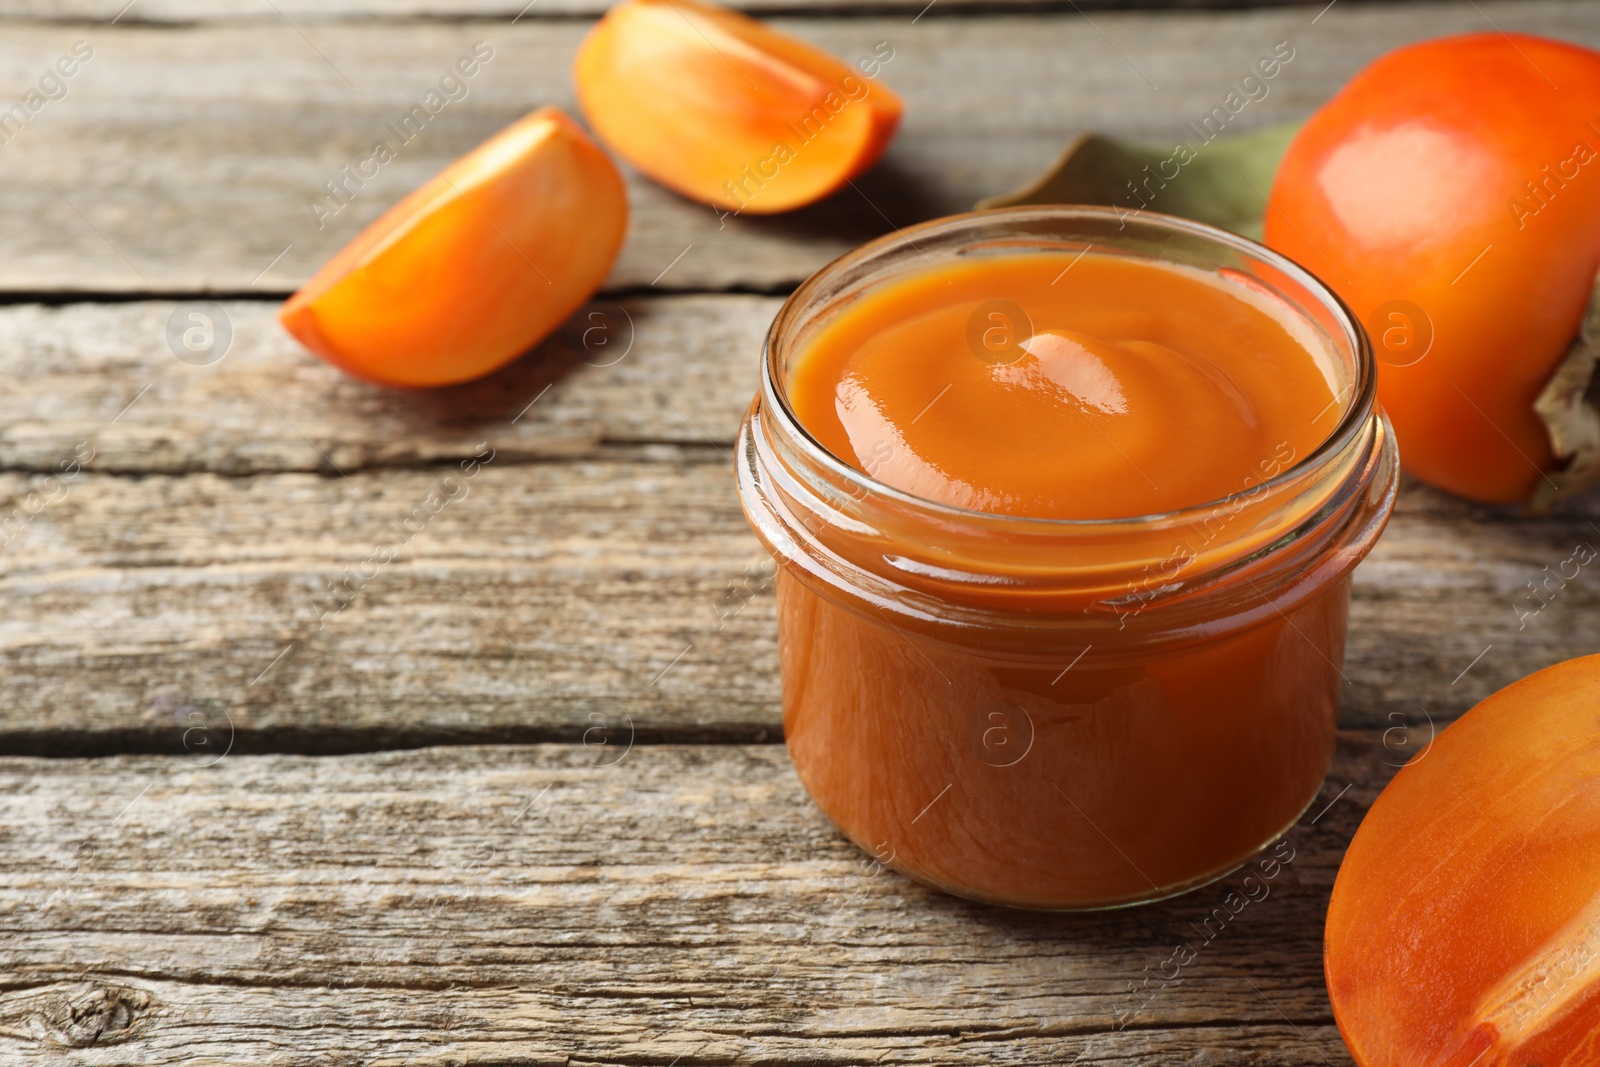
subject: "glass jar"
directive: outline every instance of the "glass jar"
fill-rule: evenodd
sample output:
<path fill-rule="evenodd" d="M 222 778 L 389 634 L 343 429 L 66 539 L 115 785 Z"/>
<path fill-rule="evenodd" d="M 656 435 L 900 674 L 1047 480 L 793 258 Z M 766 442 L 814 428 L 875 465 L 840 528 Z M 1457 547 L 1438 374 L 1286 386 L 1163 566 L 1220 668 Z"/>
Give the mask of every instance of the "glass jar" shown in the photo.
<path fill-rule="evenodd" d="M 736 466 L 743 507 L 758 535 L 778 561 L 777 591 L 785 735 L 797 773 L 814 799 L 850 839 L 904 874 L 961 896 L 1029 908 L 1086 909 L 1141 903 L 1185 891 L 1225 874 L 1290 828 L 1318 793 L 1333 752 L 1351 571 L 1370 549 L 1391 513 L 1399 474 L 1393 434 L 1375 403 L 1375 361 L 1357 320 L 1326 286 L 1291 261 L 1235 234 L 1174 217 L 1068 205 L 958 215 L 900 231 L 843 256 L 811 277 L 783 305 L 766 338 L 761 387 L 742 425 Z M 790 366 L 815 331 L 867 290 L 928 265 L 1019 251 L 1059 254 L 1064 265 L 1087 249 L 1223 273 L 1292 324 L 1333 385 L 1343 415 L 1332 435 L 1308 455 L 1267 457 L 1232 496 L 1165 514 L 1102 520 L 1043 520 L 972 511 L 927 501 L 889 487 L 827 453 L 795 418 L 786 393 Z"/>

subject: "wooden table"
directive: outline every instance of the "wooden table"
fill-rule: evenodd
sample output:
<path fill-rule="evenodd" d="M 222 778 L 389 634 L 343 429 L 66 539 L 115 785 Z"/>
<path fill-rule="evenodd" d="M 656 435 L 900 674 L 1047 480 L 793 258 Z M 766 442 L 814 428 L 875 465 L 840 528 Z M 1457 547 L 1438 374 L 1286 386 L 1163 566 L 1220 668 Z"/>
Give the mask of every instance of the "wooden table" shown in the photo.
<path fill-rule="evenodd" d="M 1600 5 L 1544 0 L 1117 12 L 1114 4 L 880 0 L 866 10 L 767 0 L 782 27 L 854 60 L 890 42 L 885 78 L 908 102 L 903 135 L 859 189 L 792 216 L 727 221 L 630 176 L 633 232 L 606 293 L 542 350 L 483 383 L 419 394 L 370 388 L 305 355 L 274 324 L 275 304 L 360 227 L 447 161 L 537 104 L 573 105 L 568 63 L 598 0 L 251 0 L 3 0 L 0 101 L 18 99 L 80 40 L 93 55 L 0 151 L 0 382 L 0 653 L 6 694 L 0 720 L 0 1064 L 1345 1064 L 1319 970 L 1321 918 L 1343 848 L 1392 770 L 1479 698 L 1531 670 L 1600 647 L 1600 579 L 1584 571 L 1535 614 L 1527 590 L 1581 542 L 1600 545 L 1600 502 L 1592 495 L 1540 520 L 1468 505 L 1413 483 L 1356 581 L 1338 759 L 1267 898 L 1228 913 L 1229 880 L 1158 906 L 1083 917 L 1012 912 L 957 901 L 865 865 L 802 794 L 782 748 L 772 596 L 733 490 L 729 445 L 754 384 L 759 338 L 785 292 L 831 256 L 890 227 L 957 210 L 1029 179 L 1080 129 L 1168 139 L 1281 40 L 1296 56 L 1239 128 L 1305 115 L 1366 61 L 1404 41 L 1462 30 L 1526 28 L 1600 46 Z M 478 40 L 495 56 L 402 152 L 319 226 L 308 204 Z M 181 301 L 217 303 L 232 340 L 221 360 L 175 358 L 166 333 Z M 1198 953 L 1177 975 L 1167 962 L 1181 941 Z"/>

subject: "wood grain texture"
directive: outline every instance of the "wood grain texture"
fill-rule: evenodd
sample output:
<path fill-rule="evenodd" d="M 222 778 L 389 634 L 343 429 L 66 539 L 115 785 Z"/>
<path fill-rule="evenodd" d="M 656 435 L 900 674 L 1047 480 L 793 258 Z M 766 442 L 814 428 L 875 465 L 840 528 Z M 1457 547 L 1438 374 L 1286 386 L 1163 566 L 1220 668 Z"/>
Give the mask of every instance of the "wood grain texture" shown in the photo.
<path fill-rule="evenodd" d="M 474 386 L 420 393 L 366 386 L 295 349 L 262 302 L 226 301 L 235 344 L 217 364 L 190 367 L 165 347 L 166 301 L 0 308 L 0 368 L 14 399 L 0 428 L 0 544 L 3 667 L 12 682 L 0 743 L 9 752 L 172 752 L 233 737 L 242 750 L 352 750 L 397 745 L 578 738 L 598 720 L 650 739 L 777 739 L 779 726 L 773 607 L 760 549 L 739 512 L 728 462 L 738 420 L 754 387 L 759 342 L 779 299 L 710 293 L 595 304 L 532 357 Z M 1600 505 L 1591 498 L 1537 522 L 1408 484 L 1394 522 L 1356 578 L 1343 713 L 1350 726 L 1445 721 L 1525 672 L 1600 648 L 1600 590 L 1587 568 L 1567 582 L 1557 576 L 1577 543 L 1600 545 Z M 486 445 L 495 460 L 413 538 L 397 529 L 446 477 Z M 320 626 L 330 582 L 353 582 L 361 589 L 351 606 Z M 399 544 L 398 558 L 364 583 L 357 572 L 374 553 Z M 95 454 L 78 479 L 48 475 L 86 446 Z"/>
<path fill-rule="evenodd" d="M 1206 934 L 1203 926 L 1246 873 L 1150 908 L 1073 916 L 1010 911 L 961 902 L 873 866 L 811 806 L 778 746 L 638 746 L 608 764 L 580 745 L 439 749 L 333 759 L 231 756 L 211 766 L 160 757 L 0 762 L 0 912 L 7 916 L 0 942 L 0 1053 L 7 1063 L 518 1064 L 933 1064 L 1191 1063 L 1202 1066 L 1346 1064 L 1319 979 L 1322 911 L 1345 843 L 1393 767 L 1380 736 L 1345 734 L 1324 796 L 1290 834 L 1268 891 Z M 1179 942 L 1197 956 L 1170 982 L 1158 975 Z"/>
<path fill-rule="evenodd" d="M 6 603 L 7 732 L 24 747 L 29 733 L 55 746 L 107 743 L 176 752 L 197 713 L 218 737 L 264 732 L 267 743 L 323 751 L 402 743 L 556 737 L 574 741 L 599 719 L 629 732 L 777 740 L 775 636 L 769 582 L 760 583 L 759 601 L 718 629 L 729 583 L 759 569 L 763 556 L 737 508 L 730 468 L 693 455 L 679 462 L 611 462 L 487 467 L 468 480 L 455 467 L 344 478 L 294 474 L 233 479 L 211 476 L 82 479 L 7 546 L 0 595 Z"/>
<path fill-rule="evenodd" d="M 175 0 L 39 0 L 0 0 L 0 19 L 40 21 L 117 23 L 278 22 L 289 20 L 295 25 L 334 21 L 418 19 L 447 20 L 532 20 L 600 14 L 611 5 L 605 0 L 314 0 Z M 940 0 L 924 17 L 940 17 L 952 13 L 1028 10 L 1061 10 L 1112 11 L 1123 9 L 1206 9 L 1221 10 L 1296 4 L 1320 9 L 1328 0 L 984 0 Z M 730 0 L 722 6 L 753 12 L 818 17 L 903 12 L 914 15 L 929 7 L 928 0 Z M 1343 0 L 1347 3 L 1379 2 L 1383 0 Z"/>
<path fill-rule="evenodd" d="M 494 131 L 539 104 L 574 106 L 568 68 L 585 22 L 335 22 L 299 27 L 281 21 L 187 26 L 10 24 L 0 41 L 0 69 L 11 80 L 0 100 L 19 99 L 78 38 L 94 49 L 94 58 L 3 147 L 9 209 L 0 215 L 0 292 L 287 292 L 388 205 Z M 725 219 L 634 177 L 629 180 L 635 220 L 610 286 L 773 291 L 791 286 L 832 257 L 893 227 L 968 208 L 980 198 L 1019 186 L 1046 167 L 1072 135 L 1091 127 L 1160 140 L 1177 137 L 1221 100 L 1236 80 L 1279 41 L 1291 41 L 1296 57 L 1235 122 L 1242 128 L 1305 115 L 1370 59 L 1406 41 L 1497 24 L 1600 45 L 1600 26 L 1586 6 L 1550 0 L 1334 7 L 1319 17 L 1305 7 L 1222 13 L 1063 13 L 914 19 L 908 15 L 777 20 L 776 24 L 855 62 L 883 41 L 895 50 L 881 77 L 907 99 L 905 127 L 881 165 L 829 201 L 787 216 Z M 390 123 L 419 103 L 452 63 L 482 39 L 496 56 L 470 81 L 466 98 L 446 106 L 322 228 L 307 205 L 347 166 L 368 158 Z"/>
<path fill-rule="evenodd" d="M 706 294 L 593 305 L 545 349 L 479 385 L 421 394 L 358 383 L 293 348 L 261 302 L 228 302 L 235 346 L 217 363 L 199 368 L 176 360 L 162 338 L 166 302 L 0 309 L 0 367 L 14 398 L 0 429 L 0 619 L 0 660 L 10 684 L 0 746 L 10 752 L 180 751 L 233 739 L 242 750 L 339 751 L 453 742 L 576 739 L 597 723 L 649 739 L 777 739 L 779 728 L 773 607 L 761 551 L 740 514 L 728 465 L 735 428 L 752 389 L 759 341 L 777 299 Z M 1489 692 L 1534 669 L 1600 648 L 1599 591 L 1589 571 L 1549 584 L 1577 543 L 1600 545 L 1600 505 L 1591 497 L 1537 522 L 1408 484 L 1393 524 L 1357 577 L 1346 671 L 1345 721 L 1353 726 L 1446 721 Z M 411 532 L 403 526 L 452 473 L 451 502 Z M 76 478 L 49 474 L 87 446 L 95 456 Z M 351 605 L 328 620 L 331 582 L 355 592 Z M 471 480 L 459 466 L 484 449 L 495 458 Z M 378 569 L 366 562 L 387 548 L 398 558 Z"/>
<path fill-rule="evenodd" d="M 776 740 L 780 735 L 774 605 L 764 555 L 739 510 L 730 467 L 711 449 L 653 448 L 589 460 L 521 465 L 497 459 L 468 480 L 453 466 L 334 474 L 108 476 L 85 472 L 66 482 L 26 473 L 0 474 L 0 501 L 45 503 L 0 549 L 0 661 L 7 683 L 0 752 L 179 752 L 234 743 L 240 751 L 351 751 L 402 745 L 577 739 L 596 725 L 650 740 Z M 1589 567 L 1535 601 L 1527 586 L 1559 571 L 1577 543 L 1600 547 L 1600 507 L 1592 498 L 1537 522 L 1468 507 L 1420 486 L 1407 486 L 1393 523 L 1357 575 L 1345 672 L 1344 721 L 1354 727 L 1447 721 L 1493 690 L 1539 667 L 1600 648 L 1600 582 Z"/>
<path fill-rule="evenodd" d="M 605 445 L 682 444 L 730 452 L 739 419 L 756 389 L 763 336 L 782 301 L 775 298 L 732 294 L 630 300 L 590 304 L 529 357 L 482 381 L 434 391 L 381 388 L 352 378 L 304 351 L 277 323 L 275 303 L 227 300 L 208 313 L 231 330 L 232 344 L 216 363 L 197 367 L 175 357 L 165 336 L 166 324 L 179 310 L 178 302 L 0 306 L 0 372 L 10 403 L 0 422 L 0 468 L 51 471 L 87 442 L 96 471 L 179 473 L 204 470 L 232 474 L 294 470 L 351 473 L 368 468 L 456 462 L 488 443 L 505 460 L 594 455 Z"/>
<path fill-rule="evenodd" d="M 218 364 L 181 363 L 163 335 L 175 301 L 0 307 L 0 675 L 0 753 L 0 776 L 0 1062 L 24 1064 L 1003 1064 L 1347 1065 L 1321 986 L 1320 923 L 1343 844 L 1393 768 L 1478 697 L 1539 666 L 1600 647 L 1600 593 L 1591 574 L 1547 584 L 1576 541 L 1600 545 L 1600 505 L 1591 498 L 1533 522 L 1408 485 L 1392 527 L 1357 575 L 1343 716 L 1349 726 L 1321 803 L 1290 835 L 1296 860 L 1172 982 L 1148 978 L 1223 902 L 1226 884 L 1134 912 L 1064 918 L 971 906 L 867 867 L 806 800 L 781 750 L 773 603 L 725 461 L 776 297 L 632 295 L 590 307 L 537 353 L 481 384 L 426 394 L 374 390 L 303 355 L 276 329 L 266 300 L 225 301 L 234 346 Z M 0 290 L 24 292 L 282 293 L 404 190 L 529 106 L 570 99 L 565 71 L 583 23 L 526 19 L 446 24 L 450 0 L 377 0 L 274 20 L 257 11 L 142 0 L 118 26 L 53 24 L 111 17 L 89 2 L 45 10 L 14 0 L 0 55 L 16 98 L 79 36 L 96 57 L 7 145 Z M 1079 127 L 1167 137 L 1274 40 L 1293 39 L 1298 56 L 1250 123 L 1305 113 L 1366 58 L 1403 40 L 1479 25 L 1472 6 L 1338 7 L 1196 17 L 1065 13 L 948 19 L 900 13 L 783 23 L 849 58 L 886 39 L 898 50 L 885 75 L 912 104 L 904 139 L 859 190 L 784 220 L 726 222 L 635 180 L 636 227 L 613 288 L 784 290 L 837 251 L 895 225 L 956 209 L 1029 176 Z M 304 204 L 478 38 L 494 43 L 497 58 L 325 231 Z M 1494 21 L 1595 42 L 1600 30 L 1573 5 L 1481 4 Z M 589 0 L 541 0 L 540 13 L 583 12 Z M 59 469 L 82 445 L 95 456 L 70 479 Z M 396 558 L 362 576 L 379 548 Z"/>

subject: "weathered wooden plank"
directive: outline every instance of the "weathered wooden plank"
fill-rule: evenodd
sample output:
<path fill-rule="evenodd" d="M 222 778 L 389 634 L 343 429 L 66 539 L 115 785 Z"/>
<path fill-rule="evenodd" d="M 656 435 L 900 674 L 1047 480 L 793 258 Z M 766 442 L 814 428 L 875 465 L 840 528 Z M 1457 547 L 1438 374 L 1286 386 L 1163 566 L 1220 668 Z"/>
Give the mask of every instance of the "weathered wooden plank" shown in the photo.
<path fill-rule="evenodd" d="M 1476 507 L 1408 479 L 1392 521 L 1369 558 L 1356 570 L 1345 669 L 1344 721 L 1366 725 L 1413 723 L 1442 725 L 1501 687 L 1555 662 L 1600 651 L 1600 573 L 1578 562 L 1600 553 L 1600 500 L 1591 495 L 1555 516 L 1533 519 L 1509 509 Z"/>
<path fill-rule="evenodd" d="M 0 547 L 0 668 L 7 682 L 0 752 L 180 751 L 234 741 L 241 751 L 338 751 L 436 743 L 576 739 L 598 722 L 648 738 L 776 739 L 780 731 L 773 598 L 766 559 L 739 511 L 730 467 L 714 451 L 660 449 L 658 455 L 518 466 L 496 458 L 469 480 L 457 466 L 359 473 L 116 477 L 85 472 L 67 481 L 34 474 L 0 474 L 1 515 L 41 505 Z M 1600 586 L 1591 567 L 1562 566 L 1578 542 L 1600 547 L 1600 501 L 1588 498 L 1557 517 L 1533 521 L 1476 511 L 1419 486 L 1408 486 L 1392 525 L 1356 578 L 1343 713 L 1348 725 L 1445 722 L 1494 689 L 1543 665 L 1600 649 Z M 1526 585 L 1566 571 L 1542 593 L 1542 611 Z"/>
<path fill-rule="evenodd" d="M 0 380 L 6 381 L 7 407 L 0 419 L 0 468 L 51 471 L 85 447 L 93 451 L 92 470 L 137 472 L 210 470 L 231 473 L 294 470 L 350 473 L 368 467 L 452 462 L 474 455 L 485 442 L 505 460 L 594 454 L 602 444 L 678 443 L 730 450 L 740 416 L 756 389 L 763 336 L 781 301 L 775 298 L 729 294 L 629 300 L 590 305 L 532 355 L 484 381 L 448 389 L 415 391 L 380 388 L 354 379 L 307 353 L 276 324 L 276 304 L 230 300 L 205 313 L 231 333 L 231 345 L 216 363 L 196 366 L 175 357 L 165 335 L 173 315 L 189 324 L 176 302 L 0 306 Z"/>
<path fill-rule="evenodd" d="M 219 363 L 196 368 L 173 357 L 161 335 L 171 304 L 16 306 L 0 311 L 0 370 L 13 389 L 0 454 L 14 472 L 0 480 L 0 596 L 7 600 L 4 663 L 11 684 L 3 741 L 10 751 L 178 749 L 195 713 L 220 730 L 229 719 L 245 747 L 323 750 L 505 738 L 578 737 L 596 713 L 658 737 L 776 737 L 777 701 L 770 593 L 759 549 L 740 517 L 725 459 L 752 385 L 760 337 L 777 299 L 725 294 L 596 304 L 541 353 L 481 384 L 425 394 L 370 388 L 295 350 L 262 303 L 228 302 L 235 345 Z M 1592 575 L 1566 565 L 1575 543 L 1600 544 L 1600 504 L 1580 500 L 1554 519 L 1531 521 L 1411 486 L 1376 555 L 1357 575 L 1345 714 L 1353 725 L 1450 718 L 1496 687 L 1550 662 L 1600 648 Z M 350 578 L 458 463 L 481 451 L 494 461 L 369 583 Z M 355 606 L 319 630 L 330 581 L 360 585 Z M 258 477 L 106 477 L 107 472 L 295 472 Z M 562 454 L 596 462 L 515 466 L 527 458 Z M 93 453 L 82 475 L 44 473 Z M 718 622 L 739 597 L 754 597 L 736 618 Z"/>
<path fill-rule="evenodd" d="M 455 156 L 537 104 L 573 105 L 569 60 L 586 26 L 582 21 L 329 23 L 301 28 L 280 21 L 191 27 L 10 25 L 0 42 L 0 62 L 18 99 L 80 37 L 95 55 L 2 151 L 8 210 L 0 215 L 0 290 L 79 292 L 283 291 L 295 286 L 368 221 Z M 637 179 L 630 182 L 634 222 L 611 286 L 774 289 L 792 285 L 837 253 L 895 226 L 959 210 L 1035 176 L 1074 134 L 1089 127 L 1160 139 L 1175 138 L 1222 100 L 1239 77 L 1279 41 L 1290 41 L 1296 57 L 1234 122 L 1241 128 L 1304 115 L 1374 55 L 1409 40 L 1468 29 L 1529 29 L 1600 45 L 1600 27 L 1585 6 L 1549 0 L 1378 6 L 1339 4 L 1317 17 L 1304 7 L 1225 13 L 1064 13 L 941 19 L 900 16 L 783 20 L 776 23 L 854 62 L 885 41 L 895 52 L 881 76 L 907 99 L 904 130 L 881 166 L 829 201 L 786 217 L 725 219 Z M 483 39 L 495 56 L 407 145 L 386 127 L 423 100 L 454 61 Z M 385 137 L 399 151 L 334 216 L 318 221 L 309 206 L 346 165 L 359 165 Z"/>
<path fill-rule="evenodd" d="M 270 4 L 263 0 L 134 0 L 3 0 L 0 4 L 0 19 L 113 23 L 163 23 L 291 21 L 298 25 L 330 21 L 399 19 L 524 20 L 599 14 L 610 6 L 608 0 L 342 0 L 320 4 L 314 0 L 282 0 Z M 926 0 L 727 0 L 724 6 L 753 12 L 826 17 L 866 13 L 905 12 L 913 15 L 931 7 Z M 1076 0 L 1076 6 L 1089 12 L 1125 9 L 1231 9 L 1285 5 L 1324 6 L 1328 0 Z M 941 0 L 924 17 L 992 10 L 1072 10 L 1070 0 Z M 1383 0 L 1345 0 L 1348 4 Z"/>
<path fill-rule="evenodd" d="M 5 730 L 26 750 L 30 737 L 51 746 L 103 743 L 171 751 L 196 720 L 211 725 L 191 743 L 259 732 L 293 748 L 329 749 L 517 737 L 572 739 L 600 721 L 650 735 L 777 737 L 770 582 L 759 580 L 760 603 L 743 626 L 719 623 L 729 584 L 757 571 L 764 557 L 740 516 L 729 467 L 691 454 L 685 462 L 612 462 L 513 467 L 492 462 L 471 478 L 456 467 L 329 479 L 313 475 L 123 479 L 79 475 L 4 548 Z"/>
<path fill-rule="evenodd" d="M 0 945 L 0 1049 L 8 1062 L 163 1063 L 535 1063 L 1002 1064 L 1179 1062 L 1208 1065 L 1345 1063 L 1322 988 L 1320 946 L 1323 908 L 1345 843 L 1391 770 L 1381 738 L 1346 734 L 1322 797 L 1275 854 L 1284 861 L 1234 915 L 1222 903 L 1248 872 L 1151 908 L 1066 916 L 992 909 L 943 896 L 870 864 L 808 803 L 779 746 L 638 746 L 610 764 L 578 745 L 433 750 L 331 759 L 233 756 L 211 766 L 160 757 L 0 762 L 0 914 L 6 915 Z M 1167 962 L 1181 942 L 1197 957 L 1175 975 Z"/>

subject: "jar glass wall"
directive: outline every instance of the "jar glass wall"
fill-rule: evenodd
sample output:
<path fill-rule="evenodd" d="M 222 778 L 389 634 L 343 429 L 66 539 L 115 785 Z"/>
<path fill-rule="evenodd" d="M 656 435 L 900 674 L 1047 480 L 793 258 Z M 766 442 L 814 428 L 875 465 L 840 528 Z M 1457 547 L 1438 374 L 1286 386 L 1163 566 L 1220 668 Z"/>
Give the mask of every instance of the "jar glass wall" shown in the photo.
<path fill-rule="evenodd" d="M 1362 330 L 1339 300 L 1304 269 L 1241 237 L 1182 219 L 1088 207 L 1047 207 L 962 215 L 901 231 L 844 256 L 808 280 L 784 305 L 767 336 L 762 385 L 742 427 L 737 464 L 741 500 L 753 526 L 780 563 L 777 582 L 785 732 L 796 770 L 818 805 L 856 842 L 904 873 L 963 896 L 1034 908 L 1098 908 L 1153 900 L 1222 876 L 1290 826 L 1316 795 L 1332 755 L 1351 571 L 1372 546 L 1392 508 L 1398 473 L 1393 437 L 1375 403 L 1375 365 Z M 1021 252 L 1060 255 L 1063 266 L 1089 251 L 1213 271 L 1290 323 L 1332 385 L 1341 418 L 1332 435 L 1305 455 L 1277 453 L 1224 498 L 1166 514 L 1102 520 L 1033 519 L 967 510 L 920 499 L 879 482 L 828 453 L 795 417 L 787 393 L 792 367 L 812 335 L 866 292 L 931 265 Z"/>

